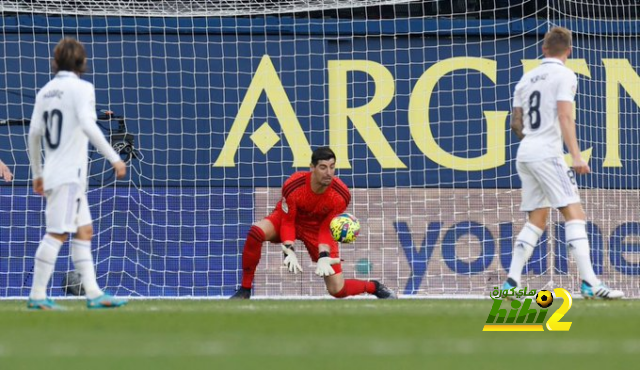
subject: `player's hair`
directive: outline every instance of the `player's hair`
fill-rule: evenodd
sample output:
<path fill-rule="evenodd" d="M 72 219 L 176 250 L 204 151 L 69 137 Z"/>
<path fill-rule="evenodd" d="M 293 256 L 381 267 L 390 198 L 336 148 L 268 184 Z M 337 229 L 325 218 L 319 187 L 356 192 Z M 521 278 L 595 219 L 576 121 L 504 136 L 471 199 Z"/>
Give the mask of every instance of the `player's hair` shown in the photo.
<path fill-rule="evenodd" d="M 551 57 L 560 56 L 566 52 L 571 47 L 572 41 L 572 36 L 571 31 L 563 27 L 555 27 L 546 33 L 544 38 L 543 47 L 546 51 L 547 55 Z"/>
<path fill-rule="evenodd" d="M 317 165 L 319 161 L 324 160 L 336 159 L 335 153 L 327 146 L 323 147 L 321 147 L 314 150 L 312 156 L 311 160 L 311 164 L 315 167 Z"/>
<path fill-rule="evenodd" d="M 86 53 L 82 44 L 77 40 L 70 38 L 63 38 L 57 45 L 54 50 L 54 58 L 52 64 L 54 73 L 61 71 L 68 71 L 80 74 L 84 73 L 86 68 Z"/>

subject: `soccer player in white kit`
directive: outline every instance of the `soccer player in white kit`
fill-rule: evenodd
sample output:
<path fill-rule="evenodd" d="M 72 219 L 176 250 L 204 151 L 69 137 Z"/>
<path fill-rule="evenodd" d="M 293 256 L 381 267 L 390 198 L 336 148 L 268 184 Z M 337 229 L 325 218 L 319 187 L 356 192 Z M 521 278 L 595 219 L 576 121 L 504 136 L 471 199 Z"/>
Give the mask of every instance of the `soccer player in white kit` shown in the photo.
<path fill-rule="evenodd" d="M 103 292 L 98 286 L 91 252 L 92 222 L 86 195 L 86 191 L 89 141 L 109 160 L 113 167 L 117 178 L 122 179 L 126 174 L 126 165 L 106 140 L 96 123 L 95 92 L 92 84 L 79 78 L 86 68 L 86 55 L 83 45 L 74 39 L 64 38 L 54 49 L 53 69 L 56 74 L 37 94 L 29 132 L 29 152 L 33 177 L 33 187 L 35 192 L 46 197 L 46 233 L 42 239 L 36 252 L 32 286 L 28 302 L 28 309 L 57 310 L 64 308 L 47 297 L 46 291 L 61 246 L 71 234 L 70 250 L 74 267 L 80 275 L 86 294 L 88 308 L 109 308 L 122 306 L 128 302 Z M 41 160 L 42 145 L 45 152 L 44 169 Z"/>
<path fill-rule="evenodd" d="M 581 158 L 576 133 L 576 126 L 573 114 L 573 105 L 577 88 L 577 75 L 564 65 L 571 52 L 571 31 L 561 27 L 555 27 L 545 35 L 542 50 L 545 57 L 540 66 L 525 74 L 515 87 L 511 128 L 521 141 L 517 155 L 517 170 L 522 183 L 522 197 L 521 210 L 528 213 L 528 221 L 517 237 L 507 279 L 502 289 L 518 288 L 523 268 L 531 256 L 546 225 L 550 207 L 557 208 L 565 218 L 566 241 L 575 260 L 582 280 L 581 294 L 586 298 L 614 299 L 624 297 L 623 292 L 608 288 L 595 276 L 590 257 L 590 247 L 586 230 L 586 216 L 582 207 L 574 174 L 589 174 L 589 165 Z M 573 169 L 569 169 L 563 158 L 563 139 L 573 160 Z"/>

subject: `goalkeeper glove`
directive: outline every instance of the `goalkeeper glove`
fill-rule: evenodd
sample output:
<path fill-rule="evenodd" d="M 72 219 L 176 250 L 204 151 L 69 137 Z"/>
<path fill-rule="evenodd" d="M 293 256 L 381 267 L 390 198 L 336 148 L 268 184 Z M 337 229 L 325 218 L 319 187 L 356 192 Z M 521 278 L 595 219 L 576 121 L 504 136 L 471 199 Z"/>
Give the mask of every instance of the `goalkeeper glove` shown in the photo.
<path fill-rule="evenodd" d="M 334 275 L 335 273 L 334 269 L 333 269 L 332 265 L 340 263 L 342 261 L 338 258 L 331 258 L 327 252 L 321 252 L 320 257 L 317 262 L 317 267 L 315 272 L 318 276 L 322 277 Z"/>
<path fill-rule="evenodd" d="M 283 264 L 288 268 L 289 272 L 296 274 L 300 271 L 304 271 L 298 261 L 297 257 L 292 245 L 282 245 L 282 249 L 284 254 L 284 259 Z"/>

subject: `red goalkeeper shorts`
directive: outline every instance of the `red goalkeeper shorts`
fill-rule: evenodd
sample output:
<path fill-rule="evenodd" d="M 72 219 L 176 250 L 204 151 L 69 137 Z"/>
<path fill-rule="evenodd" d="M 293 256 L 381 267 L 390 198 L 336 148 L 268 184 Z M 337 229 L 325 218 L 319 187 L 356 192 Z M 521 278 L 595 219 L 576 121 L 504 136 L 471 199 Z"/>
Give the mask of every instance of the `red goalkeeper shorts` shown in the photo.
<path fill-rule="evenodd" d="M 319 257 L 318 238 L 318 228 L 312 226 L 308 227 L 296 225 L 296 239 L 297 239 L 303 242 L 313 262 L 317 262 Z M 268 241 L 275 243 L 281 243 L 279 233 L 284 215 L 281 210 L 275 209 L 270 215 L 266 217 L 273 225 L 278 235 L 274 239 Z M 332 240 L 330 244 L 330 257 L 335 258 L 339 258 L 339 250 L 338 243 Z M 332 266 L 336 274 L 342 272 L 341 264 L 336 264 Z"/>

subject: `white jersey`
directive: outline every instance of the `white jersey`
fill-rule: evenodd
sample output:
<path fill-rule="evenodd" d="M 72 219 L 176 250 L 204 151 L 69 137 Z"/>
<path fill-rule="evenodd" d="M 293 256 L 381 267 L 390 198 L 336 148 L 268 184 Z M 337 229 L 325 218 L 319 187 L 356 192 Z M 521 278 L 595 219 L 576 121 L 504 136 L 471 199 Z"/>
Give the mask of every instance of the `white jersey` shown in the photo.
<path fill-rule="evenodd" d="M 30 124 L 29 139 L 29 151 L 34 179 L 42 177 L 45 191 L 63 184 L 78 183 L 84 188 L 86 184 L 88 160 L 88 144 L 89 140 L 112 164 L 119 161 L 120 157 L 106 140 L 102 132 L 96 124 L 97 118 L 95 106 L 95 92 L 92 84 L 79 78 L 74 72 L 61 71 L 40 90 L 36 97 L 35 105 Z M 43 170 L 41 162 L 41 148 L 43 144 L 45 149 L 45 164 Z"/>
<path fill-rule="evenodd" d="M 524 75 L 515 87 L 513 106 L 523 108 L 524 138 L 520 144 L 517 156 L 517 160 L 521 162 L 532 162 L 563 155 L 563 140 L 557 112 L 557 101 L 574 102 L 577 88 L 577 79 L 576 74 L 564 65 L 561 60 L 553 58 L 545 58 L 539 66 Z"/>

